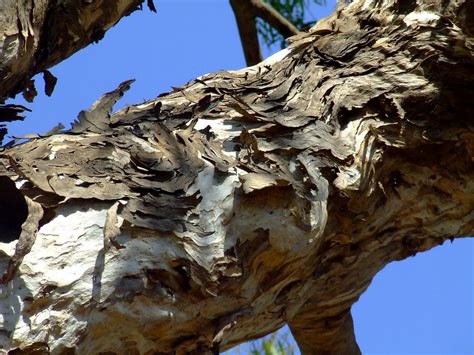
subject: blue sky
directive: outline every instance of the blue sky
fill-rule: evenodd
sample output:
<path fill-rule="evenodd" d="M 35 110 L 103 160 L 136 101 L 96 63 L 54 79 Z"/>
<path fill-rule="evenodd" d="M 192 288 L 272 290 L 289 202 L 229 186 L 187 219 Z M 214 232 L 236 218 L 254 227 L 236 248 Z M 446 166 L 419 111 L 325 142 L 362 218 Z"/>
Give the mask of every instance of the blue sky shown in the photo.
<path fill-rule="evenodd" d="M 171 86 L 179 86 L 200 75 L 224 69 L 238 69 L 245 66 L 237 29 L 228 0 L 154 0 L 159 14 L 152 14 L 147 10 L 135 13 L 124 19 L 105 36 L 104 40 L 83 50 L 50 70 L 58 77 L 58 83 L 52 97 L 47 97 L 42 93 L 43 85 L 41 76 L 36 79 L 39 95 L 33 104 L 26 104 L 19 98 L 10 102 L 22 103 L 34 110 L 25 121 L 11 124 L 10 135 L 46 132 L 61 121 L 68 127 L 80 110 L 87 108 L 102 94 L 115 88 L 117 84 L 126 79 L 135 78 L 136 82 L 118 106 L 136 103 L 156 97 L 160 93 L 169 91 Z M 364 354 L 474 354 L 474 240 L 470 238 L 455 241 L 403 261 L 390 264 L 376 276 L 368 290 L 354 307 L 353 312 L 357 339 Z M 311 13 L 318 17 L 325 16 L 334 10 L 335 0 L 329 0 L 326 7 L 312 6 Z"/>

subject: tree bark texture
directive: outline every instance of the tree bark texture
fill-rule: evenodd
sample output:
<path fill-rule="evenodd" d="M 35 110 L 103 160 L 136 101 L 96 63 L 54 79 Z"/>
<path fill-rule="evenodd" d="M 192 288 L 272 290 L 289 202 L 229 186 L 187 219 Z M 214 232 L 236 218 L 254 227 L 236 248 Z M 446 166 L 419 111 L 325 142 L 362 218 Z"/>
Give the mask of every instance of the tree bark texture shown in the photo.
<path fill-rule="evenodd" d="M 107 30 L 117 23 L 124 16 L 129 14 L 141 4 L 144 0 L 123 0 L 111 2 L 100 0 L 62 0 L 58 1 L 40 0 L 27 1 L 7 0 L 2 2 L 0 16 L 0 27 L 3 31 L 0 35 L 1 50 L 0 73 L 0 100 L 11 97 L 24 90 L 32 76 L 45 70 L 65 59 L 74 53 L 95 41 L 99 41 Z"/>
<path fill-rule="evenodd" d="M 56 1 L 42 0 L 19 1 L 15 0 L 6 0 L 1 2 L 0 21 L 0 27 L 2 31 L 0 35 L 0 105 L 7 99 L 21 92 L 27 101 L 32 102 L 37 93 L 33 76 L 42 72 L 45 83 L 45 92 L 49 97 L 54 89 L 57 79 L 50 73 L 48 69 L 88 45 L 101 39 L 106 31 L 119 21 L 122 17 L 127 15 L 140 6 L 143 0 L 121 0 L 112 2 L 101 0 L 62 0 Z M 22 112 L 29 109 L 20 105 L 9 104 L 0 106 L 0 143 L 6 133 L 5 125 L 1 123 L 24 119 Z M 149 0 L 148 5 L 153 12 L 153 1 Z"/>
<path fill-rule="evenodd" d="M 472 99 L 474 92 L 474 7 L 470 1 L 393 1 L 359 0 L 322 21 L 309 32 L 293 37 L 290 47 L 257 66 L 207 75 L 156 99 L 112 113 L 113 104 L 132 84 L 127 81 L 97 101 L 90 110 L 82 112 L 71 130 L 3 149 L 0 156 L 1 193 L 12 203 L 3 202 L 0 225 L 5 226 L 0 245 L 0 268 L 3 272 L 0 300 L 0 346 L 7 351 L 57 353 L 214 353 L 269 333 L 288 323 L 304 354 L 351 354 L 360 352 L 355 340 L 350 309 L 384 265 L 442 244 L 444 240 L 474 235 L 474 136 Z"/>

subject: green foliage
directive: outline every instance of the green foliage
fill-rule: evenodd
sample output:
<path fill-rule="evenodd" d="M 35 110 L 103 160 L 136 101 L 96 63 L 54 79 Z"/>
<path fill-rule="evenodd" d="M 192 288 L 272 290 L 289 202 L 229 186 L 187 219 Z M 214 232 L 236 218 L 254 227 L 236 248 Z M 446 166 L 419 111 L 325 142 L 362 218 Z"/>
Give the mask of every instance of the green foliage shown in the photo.
<path fill-rule="evenodd" d="M 251 347 L 250 354 L 255 355 L 294 355 L 295 351 L 293 346 L 288 339 L 288 333 L 278 333 L 276 332 L 268 336 L 252 343 Z"/>
<path fill-rule="evenodd" d="M 291 22 L 299 29 L 302 30 L 314 25 L 316 21 L 315 20 L 307 21 L 307 9 L 310 3 L 313 2 L 319 5 L 325 5 L 326 0 L 263 0 L 272 6 L 281 14 Z M 258 32 L 266 45 L 269 47 L 277 43 L 280 43 L 281 48 L 286 47 L 286 42 L 282 35 L 263 20 L 257 18 L 257 26 Z"/>

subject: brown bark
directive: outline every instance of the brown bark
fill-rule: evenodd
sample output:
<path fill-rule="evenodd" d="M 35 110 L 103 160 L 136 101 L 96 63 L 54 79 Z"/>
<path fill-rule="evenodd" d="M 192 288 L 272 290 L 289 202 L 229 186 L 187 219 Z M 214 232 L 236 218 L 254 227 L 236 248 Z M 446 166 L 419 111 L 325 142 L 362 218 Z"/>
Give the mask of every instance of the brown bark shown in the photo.
<path fill-rule="evenodd" d="M 336 315 L 322 319 L 313 313 L 304 313 L 299 317 L 298 322 L 291 326 L 291 330 L 294 335 L 301 353 L 306 354 L 342 355 L 361 354 L 361 352 L 355 338 L 353 322 L 350 311 L 346 311 L 341 314 Z M 303 327 L 308 324 L 312 325 L 308 328 Z"/>
<path fill-rule="evenodd" d="M 300 32 L 295 25 L 294 25 L 287 19 L 271 6 L 262 0 L 251 0 L 255 15 L 259 17 L 265 21 L 276 30 L 285 38 L 298 34 Z"/>
<path fill-rule="evenodd" d="M 40 205 L 44 211 L 36 236 L 20 238 L 35 229 L 28 223 L 1 219 L 22 241 L 19 254 L 6 237 L 0 244 L 0 266 L 7 274 L 0 304 L 5 320 L 0 335 L 0 346 L 27 352 L 34 348 L 49 349 L 54 353 L 92 353 L 215 352 L 268 333 L 288 322 L 304 354 L 357 353 L 350 310 L 377 272 L 389 262 L 403 259 L 452 239 L 474 235 L 474 136 L 472 99 L 474 91 L 473 7 L 469 1 L 390 1 L 360 0 L 334 14 L 307 33 L 293 37 L 290 47 L 278 60 L 242 70 L 207 75 L 154 100 L 110 114 L 113 105 L 132 83 L 127 81 L 86 110 L 70 131 L 38 138 L 2 151 L 0 158 L 0 175 L 16 182 L 0 190 L 22 205 L 20 195 Z M 20 265 L 12 274 L 7 265 Z M 28 216 L 26 205 L 16 207 Z"/>
<path fill-rule="evenodd" d="M 233 9 L 237 24 L 246 62 L 248 66 L 254 65 L 262 61 L 262 56 L 259 43 L 255 19 L 255 13 L 251 1 L 230 0 L 230 3 Z"/>
<path fill-rule="evenodd" d="M 99 41 L 104 35 L 106 31 L 114 25 L 124 16 L 129 14 L 141 4 L 144 0 L 123 0 L 111 2 L 102 0 L 42 1 L 24 1 L 9 0 L 1 2 L 0 27 L 2 31 L 0 35 L 0 42 L 4 44 L 1 50 L 2 55 L 0 63 L 0 101 L 13 96 L 25 89 L 27 82 L 36 74 L 44 71 L 67 58 L 74 53 L 95 41 Z"/>
<path fill-rule="evenodd" d="M 21 92 L 27 101 L 32 102 L 37 94 L 34 81 L 32 77 L 36 74 L 43 72 L 43 77 L 45 81 L 45 92 L 48 96 L 52 94 L 57 80 L 47 69 L 67 58 L 74 53 L 92 43 L 100 40 L 108 29 L 115 25 L 121 18 L 131 13 L 140 6 L 143 0 L 123 0 L 117 1 L 89 0 L 55 1 L 41 0 L 25 1 L 7 0 L 2 2 L 0 14 L 0 43 L 2 43 L 0 61 L 0 144 L 6 132 L 3 122 L 8 122 L 25 119 L 21 112 L 28 111 L 26 107 L 19 105 L 1 105 L 8 97 L 13 97 Z M 149 0 L 147 5 L 153 10 L 153 2 Z"/>

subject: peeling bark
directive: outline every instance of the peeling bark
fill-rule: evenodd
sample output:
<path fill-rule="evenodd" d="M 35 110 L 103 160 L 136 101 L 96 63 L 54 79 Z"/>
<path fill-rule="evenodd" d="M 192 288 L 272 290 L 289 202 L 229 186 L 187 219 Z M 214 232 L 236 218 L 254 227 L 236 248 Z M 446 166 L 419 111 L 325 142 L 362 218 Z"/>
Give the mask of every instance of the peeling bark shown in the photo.
<path fill-rule="evenodd" d="M 24 90 L 26 83 L 37 73 L 45 72 L 47 83 L 52 81 L 48 69 L 88 45 L 101 39 L 107 30 L 117 23 L 124 16 L 129 14 L 141 4 L 144 0 L 123 0 L 111 2 L 100 0 L 65 0 L 55 1 L 43 0 L 25 1 L 7 0 L 2 2 L 0 16 L 0 27 L 2 31 L 0 35 L 1 48 L 0 67 L 0 101 L 13 96 Z M 47 91 L 51 90 L 51 86 L 47 84 Z"/>
<path fill-rule="evenodd" d="M 57 64 L 91 43 L 99 41 L 104 36 L 105 32 L 113 26 L 124 16 L 128 15 L 141 6 L 143 0 L 122 0 L 113 2 L 101 0 L 61 0 L 57 1 L 43 0 L 22 1 L 12 0 L 6 0 L 1 2 L 0 21 L 0 27 L 2 31 L 0 35 L 0 104 L 22 92 L 26 101 L 32 102 L 37 94 L 35 82 L 31 77 L 42 72 L 45 83 L 45 94 L 50 96 L 54 89 L 57 79 L 48 69 Z M 6 133 L 5 125 L 1 123 L 24 119 L 22 112 L 29 109 L 20 105 L 0 105 L 0 143 Z M 154 10 L 153 1 L 148 0 L 149 9 Z"/>
<path fill-rule="evenodd" d="M 207 353 L 225 350 L 239 343 L 260 337 L 288 323 L 304 353 L 358 353 L 349 310 L 382 267 L 393 260 L 400 260 L 452 239 L 474 235 L 474 136 L 472 99 L 474 92 L 473 7 L 469 1 L 390 1 L 360 0 L 320 22 L 310 32 L 293 37 L 290 47 L 259 65 L 241 70 L 207 75 L 154 100 L 111 113 L 113 104 L 132 83 L 126 82 L 97 101 L 90 110 L 82 112 L 72 130 L 37 138 L 1 151 L 0 176 L 15 182 L 17 191 L 6 187 L 5 194 L 18 192 L 44 209 L 38 230 L 15 273 L 1 287 L 0 347 L 31 353 L 31 348 L 53 353 Z M 7 271 L 20 241 L 0 242 L 0 270 Z M 7 229 L 24 235 L 29 223 Z M 27 222 L 33 218 L 28 207 Z"/>

